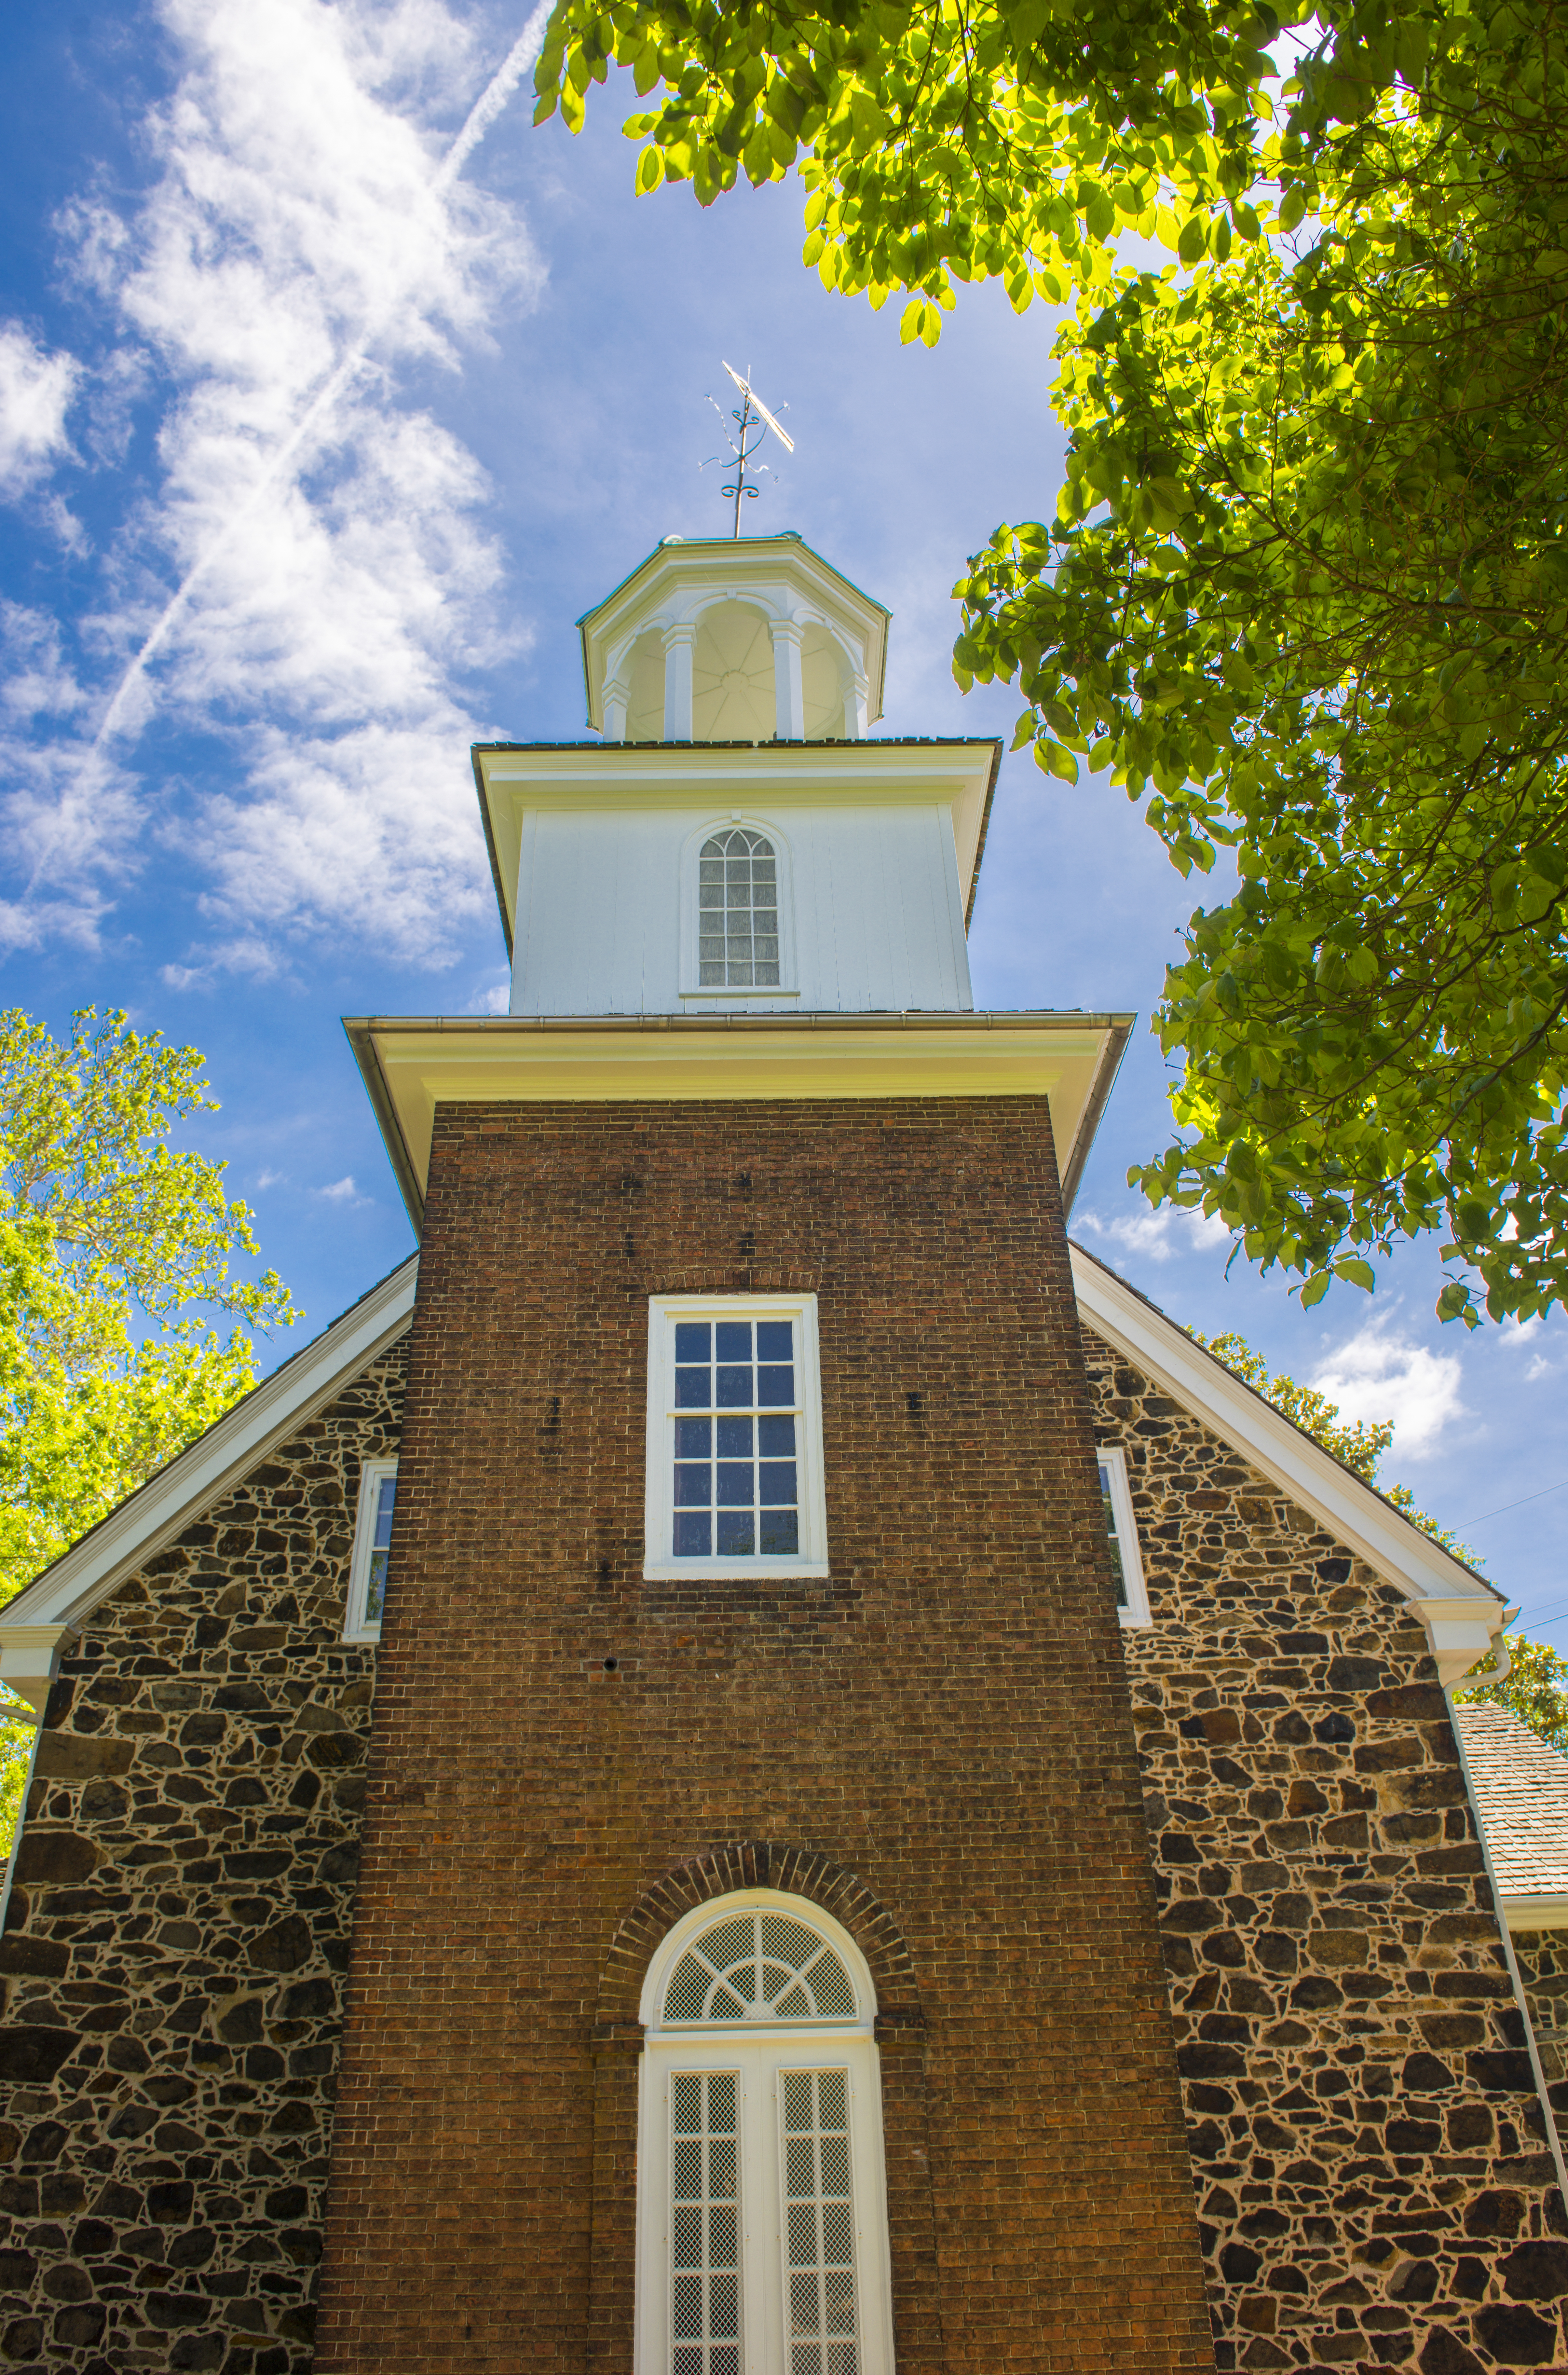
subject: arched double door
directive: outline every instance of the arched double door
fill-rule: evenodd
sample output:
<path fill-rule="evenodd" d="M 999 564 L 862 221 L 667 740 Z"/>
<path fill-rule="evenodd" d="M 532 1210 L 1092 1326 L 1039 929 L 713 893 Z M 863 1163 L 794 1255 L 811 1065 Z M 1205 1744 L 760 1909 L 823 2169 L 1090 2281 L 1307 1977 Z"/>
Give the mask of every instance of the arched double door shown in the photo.
<path fill-rule="evenodd" d="M 870 1972 L 847 1932 L 807 1899 L 759 1889 L 712 1901 L 677 1925 L 653 1960 L 642 2002 L 645 2030 L 638 2162 L 637 2375 L 892 2375 L 892 2351 L 880 2094 Z"/>

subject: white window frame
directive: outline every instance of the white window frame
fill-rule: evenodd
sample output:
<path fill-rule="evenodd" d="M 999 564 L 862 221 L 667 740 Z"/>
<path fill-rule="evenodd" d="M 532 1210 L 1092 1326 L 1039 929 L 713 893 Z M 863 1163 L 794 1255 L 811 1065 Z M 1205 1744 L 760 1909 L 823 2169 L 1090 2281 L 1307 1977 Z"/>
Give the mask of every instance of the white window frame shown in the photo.
<path fill-rule="evenodd" d="M 645 1580 L 827 1578 L 829 1575 L 822 1450 L 820 1379 L 816 1295 L 812 1294 L 674 1295 L 650 1297 L 645 1478 L 645 1551 L 643 1575 Z M 796 1364 L 798 1554 L 788 1556 L 735 1555 L 676 1558 L 673 1552 L 674 1384 L 675 1328 L 678 1320 L 728 1319 L 788 1319 L 796 1325 Z"/>
<path fill-rule="evenodd" d="M 1127 1604 L 1117 1611 L 1123 1628 L 1148 1627 L 1152 1621 L 1133 1508 L 1125 1451 L 1119 1445 L 1096 1445 L 1098 1465 L 1107 1471 Z"/>
<path fill-rule="evenodd" d="M 380 1487 L 384 1479 L 396 1477 L 398 1463 L 395 1458 L 368 1459 L 362 1463 L 346 1608 L 343 1638 L 348 1641 L 377 1643 L 381 1636 L 381 1621 L 367 1622 L 366 1612 Z"/>
<path fill-rule="evenodd" d="M 681 998 L 711 1003 L 798 998 L 800 993 L 796 965 L 791 856 L 788 844 L 774 822 L 735 811 L 709 821 L 690 836 L 683 850 L 681 868 L 678 985 Z M 780 982 L 774 986 L 703 987 L 700 980 L 699 918 L 700 858 L 707 839 L 737 828 L 766 837 L 774 851 L 778 903 Z"/>
<path fill-rule="evenodd" d="M 649 1967 L 639 2009 L 645 2027 L 639 2095 L 637 2239 L 633 2375 L 669 2375 L 669 2085 L 676 2071 L 721 2070 L 737 2074 L 741 2124 L 743 2375 L 788 2375 L 790 2357 L 785 2331 L 779 2097 L 785 2071 L 841 2068 L 848 2072 L 852 2182 L 856 2230 L 857 2375 L 893 2375 L 891 2296 L 879 2058 L 874 2037 L 876 1996 L 869 1968 L 848 1932 L 809 1900 L 781 1891 L 757 1888 L 711 1899 L 687 1915 L 666 1935 Z M 663 2024 L 662 2009 L 669 1979 L 690 1940 L 737 1913 L 771 1910 L 784 1914 L 820 1936 L 841 1958 L 856 1993 L 857 2015 L 844 2020 Z"/>

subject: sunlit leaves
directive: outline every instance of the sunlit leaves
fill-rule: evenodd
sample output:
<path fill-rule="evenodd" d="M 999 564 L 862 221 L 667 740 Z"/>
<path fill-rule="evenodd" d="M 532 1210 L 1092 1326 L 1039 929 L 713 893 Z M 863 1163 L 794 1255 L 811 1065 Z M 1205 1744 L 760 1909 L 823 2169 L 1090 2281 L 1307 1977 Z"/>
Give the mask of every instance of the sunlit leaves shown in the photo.
<path fill-rule="evenodd" d="M 220 1337 L 211 1323 L 221 1317 L 268 1329 L 298 1317 L 274 1272 L 253 1281 L 231 1274 L 233 1257 L 256 1252 L 248 1208 L 225 1194 L 221 1166 L 169 1144 L 173 1130 L 212 1105 L 197 1053 L 130 1030 L 124 1015 L 80 1014 L 65 1046 L 18 1010 L 0 1015 L 0 1601 L 5 1600 L 216 1418 L 255 1379 L 252 1341 L 242 1326 Z"/>

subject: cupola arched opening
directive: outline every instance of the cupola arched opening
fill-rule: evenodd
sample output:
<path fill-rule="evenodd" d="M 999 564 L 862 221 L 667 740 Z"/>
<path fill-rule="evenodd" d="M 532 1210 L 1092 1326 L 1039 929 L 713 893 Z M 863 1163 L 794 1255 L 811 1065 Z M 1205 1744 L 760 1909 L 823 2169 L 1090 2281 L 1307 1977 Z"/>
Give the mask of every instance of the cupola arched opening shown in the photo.
<path fill-rule="evenodd" d="M 673 1927 L 651 1960 L 642 1996 L 644 2044 L 638 2163 L 637 2375 L 891 2375 L 891 2319 L 875 1989 L 869 1968 L 850 1933 L 808 1898 L 755 1888 L 709 1901 Z"/>

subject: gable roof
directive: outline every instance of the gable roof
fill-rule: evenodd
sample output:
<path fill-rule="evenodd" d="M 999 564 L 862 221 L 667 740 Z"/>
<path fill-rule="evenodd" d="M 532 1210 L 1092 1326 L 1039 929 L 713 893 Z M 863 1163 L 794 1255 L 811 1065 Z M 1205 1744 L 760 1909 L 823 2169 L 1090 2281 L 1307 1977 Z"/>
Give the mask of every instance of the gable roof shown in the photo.
<path fill-rule="evenodd" d="M 1502 1911 L 1510 1930 L 1568 1927 L 1568 1760 L 1505 1708 L 1482 1700 L 1455 1704 L 1454 1714 L 1475 1800 L 1491 1856 Z"/>
<path fill-rule="evenodd" d="M 0 1612 L 0 1679 L 41 1708 L 62 1644 L 105 1598 L 336 1395 L 407 1329 L 412 1316 L 419 1258 L 412 1256 L 242 1400 L 77 1542 Z"/>
<path fill-rule="evenodd" d="M 1517 1611 L 1506 1608 L 1503 1592 L 1454 1556 L 1200 1345 L 1164 1312 L 1078 1244 L 1070 1245 L 1071 1265 L 1080 1315 L 1091 1328 L 1318 1519 L 1319 1523 L 1404 1593 L 1425 1625 L 1442 1682 L 1454 1683 L 1486 1653 L 1494 1637 Z"/>

